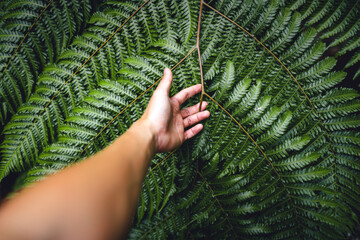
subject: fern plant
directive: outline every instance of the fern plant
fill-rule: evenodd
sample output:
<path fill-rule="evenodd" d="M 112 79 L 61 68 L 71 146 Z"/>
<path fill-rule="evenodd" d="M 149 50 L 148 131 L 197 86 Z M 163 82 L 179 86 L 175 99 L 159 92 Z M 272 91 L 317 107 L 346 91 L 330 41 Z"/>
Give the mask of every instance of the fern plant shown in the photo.
<path fill-rule="evenodd" d="M 359 220 L 360 203 L 359 120 L 360 101 L 358 90 L 342 87 L 338 84 L 348 77 L 344 69 L 358 65 L 360 48 L 359 19 L 360 1 L 309 0 L 223 0 L 211 1 L 189 0 L 105 1 L 97 4 L 84 1 L 0 1 L 1 30 L 0 35 L 2 81 L 0 86 L 2 134 L 0 172 L 1 181 L 13 172 L 19 172 L 24 185 L 51 174 L 104 148 L 141 116 L 164 67 L 173 68 L 174 75 L 173 94 L 183 88 L 203 82 L 202 98 L 209 102 L 209 109 L 212 114 L 200 135 L 172 153 L 155 155 L 145 179 L 134 223 L 129 237 L 136 239 L 161 239 L 165 238 L 258 239 L 340 239 L 354 232 Z M 338 58 L 350 52 L 354 55 L 341 72 L 334 70 Z M 340 49 L 334 57 L 323 57 L 332 46 Z M 192 99 L 188 104 L 193 104 L 199 99 Z"/>

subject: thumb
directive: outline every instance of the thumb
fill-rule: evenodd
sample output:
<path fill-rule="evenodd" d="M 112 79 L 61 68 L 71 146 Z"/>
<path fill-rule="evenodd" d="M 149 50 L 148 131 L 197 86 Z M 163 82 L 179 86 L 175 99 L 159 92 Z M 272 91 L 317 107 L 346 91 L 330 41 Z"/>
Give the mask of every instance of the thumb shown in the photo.
<path fill-rule="evenodd" d="M 165 68 L 164 71 L 164 75 L 158 87 L 156 88 L 160 90 L 161 91 L 165 91 L 169 96 L 170 89 L 172 82 L 173 79 L 172 72 L 169 68 Z"/>

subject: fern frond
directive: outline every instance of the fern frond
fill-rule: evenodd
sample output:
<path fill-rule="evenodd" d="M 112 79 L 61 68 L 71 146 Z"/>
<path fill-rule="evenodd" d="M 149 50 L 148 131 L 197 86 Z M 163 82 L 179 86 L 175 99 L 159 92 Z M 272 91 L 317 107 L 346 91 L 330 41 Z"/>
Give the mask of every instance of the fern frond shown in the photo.
<path fill-rule="evenodd" d="M 130 237 L 137 239 L 147 238 L 266 239 L 335 239 L 344 238 L 355 229 L 358 219 L 355 212 L 359 210 L 359 135 L 356 131 L 360 125 L 358 115 L 360 111 L 359 94 L 356 90 L 337 87 L 348 76 L 342 70 L 334 71 L 339 56 L 357 49 L 359 43 L 357 12 L 359 2 L 326 0 L 311 1 L 299 0 L 267 0 L 263 1 L 243 0 L 221 0 L 204 3 L 201 21 L 200 48 L 205 90 L 204 100 L 208 101 L 211 114 L 200 135 L 183 144 L 181 148 L 169 154 L 157 154 L 152 161 L 144 181 Z M 123 133 L 141 116 L 164 68 L 175 66 L 171 95 L 186 87 L 200 83 L 198 56 L 192 52 L 196 49 L 197 22 L 200 3 L 196 1 L 154 0 L 147 3 L 129 20 L 141 3 L 133 0 L 121 1 L 107 1 L 101 4 L 62 0 L 55 3 L 29 34 L 0 83 L 0 121 L 3 127 L 1 149 L 0 180 L 13 172 L 27 172 L 25 182 L 32 182 L 102 150 Z M 0 13 L 2 17 L 0 40 L 0 68 L 6 68 L 6 62 L 36 14 L 45 4 L 41 1 L 14 1 L 4 4 L 8 9 Z M 335 57 L 323 57 L 329 46 L 344 46 Z M 359 61 L 357 52 L 346 67 L 354 66 Z M 198 99 L 190 99 L 183 107 L 195 104 Z M 216 12 L 220 12 L 239 25 L 235 25 Z M 239 26 L 250 32 L 250 37 Z M 274 53 L 269 55 L 264 46 Z"/>
<path fill-rule="evenodd" d="M 1 93 L 1 99 L 7 99 L 6 107 L 2 111 L 7 111 L 7 118 L 5 123 L 9 121 L 9 117 L 14 114 L 21 105 L 28 99 L 34 88 L 36 82 L 35 80 L 42 71 L 44 66 L 48 61 L 53 62 L 57 61 L 57 56 L 68 46 L 69 40 L 75 34 L 80 33 L 80 27 L 88 18 L 82 18 L 83 14 L 87 15 L 91 8 L 89 2 L 85 1 L 86 5 L 78 5 L 76 1 L 68 2 L 54 2 L 38 1 L 14 1 L 8 4 L 2 18 L 3 23 L 3 27 L 0 33 L 0 42 L 8 44 L 0 46 L 1 52 L 6 53 L 0 61 L 0 72 L 2 80 Z M 23 97 L 18 101 L 12 100 L 12 94 L 15 88 Z M 62 9 L 70 19 L 67 26 L 62 20 L 62 12 L 57 9 Z M 14 89 L 9 91 L 5 90 L 10 88 Z M 74 15 L 78 16 L 75 21 Z"/>

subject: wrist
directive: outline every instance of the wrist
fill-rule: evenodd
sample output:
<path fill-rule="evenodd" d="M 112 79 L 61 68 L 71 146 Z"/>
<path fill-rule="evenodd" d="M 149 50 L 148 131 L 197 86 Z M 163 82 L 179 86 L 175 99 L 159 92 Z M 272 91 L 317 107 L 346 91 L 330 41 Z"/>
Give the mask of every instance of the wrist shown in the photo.
<path fill-rule="evenodd" d="M 150 122 L 145 119 L 141 118 L 135 122 L 129 129 L 128 131 L 132 132 L 138 135 L 140 140 L 145 141 L 149 148 L 149 152 L 152 157 L 156 152 L 155 151 L 155 142 L 156 144 L 155 137 L 156 137 L 154 132 L 152 128 Z"/>

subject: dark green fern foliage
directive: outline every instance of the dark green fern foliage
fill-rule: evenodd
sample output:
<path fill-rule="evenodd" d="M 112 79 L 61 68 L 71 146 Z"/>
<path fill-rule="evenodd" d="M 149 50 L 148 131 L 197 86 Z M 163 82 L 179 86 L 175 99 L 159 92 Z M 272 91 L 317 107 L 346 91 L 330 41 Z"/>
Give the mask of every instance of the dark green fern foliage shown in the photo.
<path fill-rule="evenodd" d="M 296 83 L 274 58 L 253 39 L 222 17 L 204 6 L 200 40 L 206 92 L 227 109 L 251 135 L 272 163 L 273 167 L 246 134 L 215 103 L 209 106 L 211 116 L 200 135 L 183 146 L 146 176 L 134 224 L 129 237 L 135 239 L 201 238 L 218 239 L 340 239 L 355 231 L 360 210 L 360 158 L 359 112 L 360 108 L 359 93 L 355 90 L 338 86 L 347 76 L 345 72 L 333 70 L 339 57 L 349 52 L 354 53 L 346 68 L 358 64 L 360 48 L 359 21 L 360 1 L 310 0 L 216 0 L 209 4 L 245 28 L 266 45 L 292 72 L 306 92 L 318 113 L 314 109 Z M 161 77 L 163 68 L 174 66 L 195 46 L 197 24 L 200 0 L 152 0 L 133 17 L 75 76 L 70 77 L 89 57 L 142 3 L 134 0 L 122 1 L 110 1 L 94 7 L 83 1 L 59 1 L 55 0 L 31 31 L 2 77 L 0 86 L 2 135 L 0 171 L 0 180 L 13 172 L 27 173 L 25 183 L 32 182 L 103 149 L 140 117 L 146 106 L 152 90 L 123 113 L 82 153 L 83 149 L 118 112 Z M 1 1 L 0 24 L 1 70 L 5 65 L 30 24 L 47 3 L 41 2 Z M 183 88 L 200 82 L 199 63 L 195 52 L 174 70 L 173 94 Z M 341 50 L 333 57 L 323 57 L 328 48 L 337 46 Z M 149 170 L 167 155 L 159 154 L 154 157 Z M 46 105 L 60 88 L 59 93 L 43 112 Z M 193 98 L 188 104 L 196 103 Z"/>
<path fill-rule="evenodd" d="M 38 16 L 47 5 L 48 1 L 5 1 L 0 3 L 1 10 L 0 11 L 1 24 L 0 35 L 0 71 L 1 75 L 0 90 L 0 100 L 2 104 L 0 107 L 0 121 L 1 125 L 5 125 L 12 115 L 17 112 L 18 107 L 27 101 L 34 90 L 35 83 L 47 64 L 56 63 L 60 55 L 69 45 L 75 36 L 80 33 L 86 24 L 90 14 L 91 6 L 88 1 L 71 1 L 59 0 L 52 3 L 40 17 L 27 36 L 24 42 L 14 56 L 13 54 L 21 41 Z"/>

